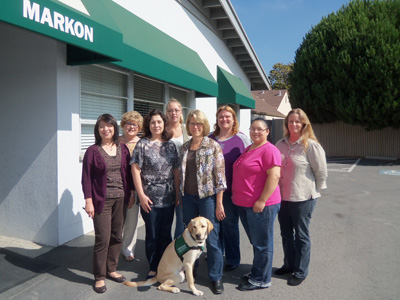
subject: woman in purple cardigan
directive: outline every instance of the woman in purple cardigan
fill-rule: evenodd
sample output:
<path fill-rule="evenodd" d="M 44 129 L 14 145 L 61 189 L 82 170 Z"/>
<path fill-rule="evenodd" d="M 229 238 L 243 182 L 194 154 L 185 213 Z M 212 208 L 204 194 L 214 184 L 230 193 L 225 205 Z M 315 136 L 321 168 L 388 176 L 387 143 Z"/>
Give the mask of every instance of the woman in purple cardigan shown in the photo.
<path fill-rule="evenodd" d="M 95 239 L 93 263 L 95 280 L 94 291 L 98 293 L 104 293 L 107 289 L 105 283 L 105 277 L 117 282 L 125 282 L 125 277 L 116 272 L 118 260 L 122 245 L 122 230 L 124 222 L 124 217 L 127 204 L 134 201 L 133 193 L 134 189 L 130 165 L 130 154 L 126 145 L 118 143 L 119 131 L 116 119 L 109 114 L 104 114 L 98 117 L 94 130 L 95 138 L 95 144 L 91 146 L 87 149 L 83 160 L 82 179 L 82 185 L 85 201 L 86 201 L 85 210 L 89 217 L 93 219 L 95 234 Z"/>

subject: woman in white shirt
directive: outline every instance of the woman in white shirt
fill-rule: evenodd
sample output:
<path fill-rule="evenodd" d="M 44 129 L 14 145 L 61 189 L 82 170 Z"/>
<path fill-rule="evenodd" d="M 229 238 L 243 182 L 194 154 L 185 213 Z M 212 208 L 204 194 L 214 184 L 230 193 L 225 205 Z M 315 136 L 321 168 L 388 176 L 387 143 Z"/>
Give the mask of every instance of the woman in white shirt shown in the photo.
<path fill-rule="evenodd" d="M 185 126 L 183 123 L 183 112 L 181 104 L 177 99 L 171 98 L 167 105 L 166 110 L 166 114 L 168 122 L 167 128 L 172 136 L 171 141 L 175 143 L 178 153 L 180 153 L 180 150 L 183 144 L 189 140 Z M 175 222 L 174 239 L 180 236 L 183 232 L 185 228 L 183 221 L 182 208 L 182 202 L 176 203 L 175 212 Z"/>

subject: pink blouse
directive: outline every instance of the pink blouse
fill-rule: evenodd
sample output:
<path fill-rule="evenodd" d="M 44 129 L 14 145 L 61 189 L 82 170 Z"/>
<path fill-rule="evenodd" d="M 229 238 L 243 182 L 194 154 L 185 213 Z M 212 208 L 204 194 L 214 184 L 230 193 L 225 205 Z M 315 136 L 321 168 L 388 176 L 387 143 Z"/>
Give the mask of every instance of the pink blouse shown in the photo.
<path fill-rule="evenodd" d="M 281 153 L 274 145 L 269 142 L 253 150 L 249 150 L 250 146 L 246 148 L 242 155 L 237 159 L 233 166 L 232 202 L 236 205 L 246 207 L 253 207 L 254 203 L 259 199 L 263 191 L 268 175 L 266 171 L 275 166 L 281 166 Z M 279 186 L 277 186 L 275 190 L 265 204 L 267 206 L 276 204 L 281 202 L 281 198 Z"/>

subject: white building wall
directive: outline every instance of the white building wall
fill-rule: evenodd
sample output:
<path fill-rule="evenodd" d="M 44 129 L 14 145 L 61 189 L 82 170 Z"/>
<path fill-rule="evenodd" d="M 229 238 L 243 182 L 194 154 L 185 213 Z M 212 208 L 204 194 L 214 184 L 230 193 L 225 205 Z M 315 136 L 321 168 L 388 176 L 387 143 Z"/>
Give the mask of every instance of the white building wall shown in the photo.
<path fill-rule="evenodd" d="M 246 86 L 250 86 L 250 83 L 245 74 L 224 42 L 212 31 L 194 15 L 190 12 L 177 1 L 173 0 L 148 0 L 144 1 L 138 0 L 112 0 L 115 2 L 157 28 L 198 53 L 212 75 L 216 78 L 217 70 L 217 64 L 243 80 Z"/>
<path fill-rule="evenodd" d="M 80 151 L 80 66 L 66 66 L 66 45 L 62 43 L 58 43 L 57 64 L 57 132 L 58 147 L 57 149 L 58 179 L 58 210 L 59 244 L 62 244 L 81 235 L 93 230 L 93 221 L 90 219 L 82 208 L 85 204 L 81 186 L 81 179 L 82 165 L 79 161 Z"/>
<path fill-rule="evenodd" d="M 4 23 L 0 23 L 0 38 L 2 42 L 0 49 L 0 119 L 11 128 L 3 132 L 2 137 L 8 143 L 0 149 L 0 164 L 3 170 L 0 174 L 0 235 L 11 236 L 49 245 L 60 245 L 93 229 L 92 220 L 87 217 L 82 207 L 84 203 L 81 187 L 80 138 L 80 84 L 79 67 L 66 66 L 66 44 Z M 246 85 L 251 86 L 249 81 L 223 41 L 212 31 L 176 1 L 172 0 L 149 0 L 145 1 L 131 0 L 117 0 L 137 15 L 198 53 L 215 79 L 218 65 L 242 79 Z M 192 109 L 200 109 L 205 113 L 213 129 L 217 107 L 216 97 L 195 99 L 190 105 Z M 239 117 L 242 131 L 247 134 L 250 122 L 250 110 L 240 110 Z"/>
<path fill-rule="evenodd" d="M 0 173 L 0 235 L 11 236 L 29 240 L 48 245 L 57 245 L 58 239 L 57 179 L 57 126 L 56 55 L 57 41 L 5 24 L 0 22 L 0 118 L 6 129 L 2 131 L 2 137 L 3 143 L 0 151 L 0 163 L 2 171 Z"/>
<path fill-rule="evenodd" d="M 210 28 L 200 21 L 201 16 L 195 16 L 177 1 L 173 0 L 148 0 L 144 1 L 138 0 L 112 0 L 115 2 L 157 28 L 198 53 L 210 72 L 216 80 L 217 78 L 217 65 L 237 76 L 242 79 L 245 85 L 250 89 L 250 82 L 247 77 L 226 45 Z M 212 101 L 208 98 L 199 98 L 195 100 L 196 108 L 205 112 L 212 126 L 215 122 L 216 102 L 216 98 Z M 243 126 L 248 128 L 250 124 L 250 118 L 244 117 Z"/>
<path fill-rule="evenodd" d="M 248 136 L 251 136 L 249 135 L 249 131 L 251 120 L 251 109 L 240 109 L 240 116 L 238 122 L 239 120 L 240 127 L 240 131 Z"/>

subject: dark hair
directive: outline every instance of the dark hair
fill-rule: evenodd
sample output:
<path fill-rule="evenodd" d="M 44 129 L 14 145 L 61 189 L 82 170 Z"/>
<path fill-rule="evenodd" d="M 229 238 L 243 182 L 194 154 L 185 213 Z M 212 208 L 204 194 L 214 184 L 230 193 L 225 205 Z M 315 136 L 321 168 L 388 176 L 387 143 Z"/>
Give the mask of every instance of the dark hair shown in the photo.
<path fill-rule="evenodd" d="M 268 123 L 267 120 L 266 120 L 263 118 L 259 118 L 261 117 L 257 118 L 256 118 L 251 121 L 251 125 L 256 121 L 260 121 L 264 123 L 265 124 L 267 129 L 269 129 Z"/>
<path fill-rule="evenodd" d="M 101 137 L 99 133 L 99 127 L 101 122 L 105 122 L 104 123 L 113 125 L 114 129 L 114 134 L 112 138 L 112 140 L 114 144 L 118 144 L 119 136 L 119 128 L 116 120 L 112 115 L 108 114 L 104 114 L 99 116 L 95 125 L 94 130 L 95 140 L 95 144 L 100 146 L 102 141 Z"/>
<path fill-rule="evenodd" d="M 164 123 L 164 129 L 161 136 L 164 141 L 168 141 L 173 137 L 167 128 L 168 126 L 168 122 L 166 117 L 162 111 L 157 109 L 153 109 L 148 113 L 144 119 L 143 125 L 144 137 L 147 138 L 151 138 L 152 134 L 150 130 L 150 122 L 152 117 L 158 115 L 161 117 Z"/>

